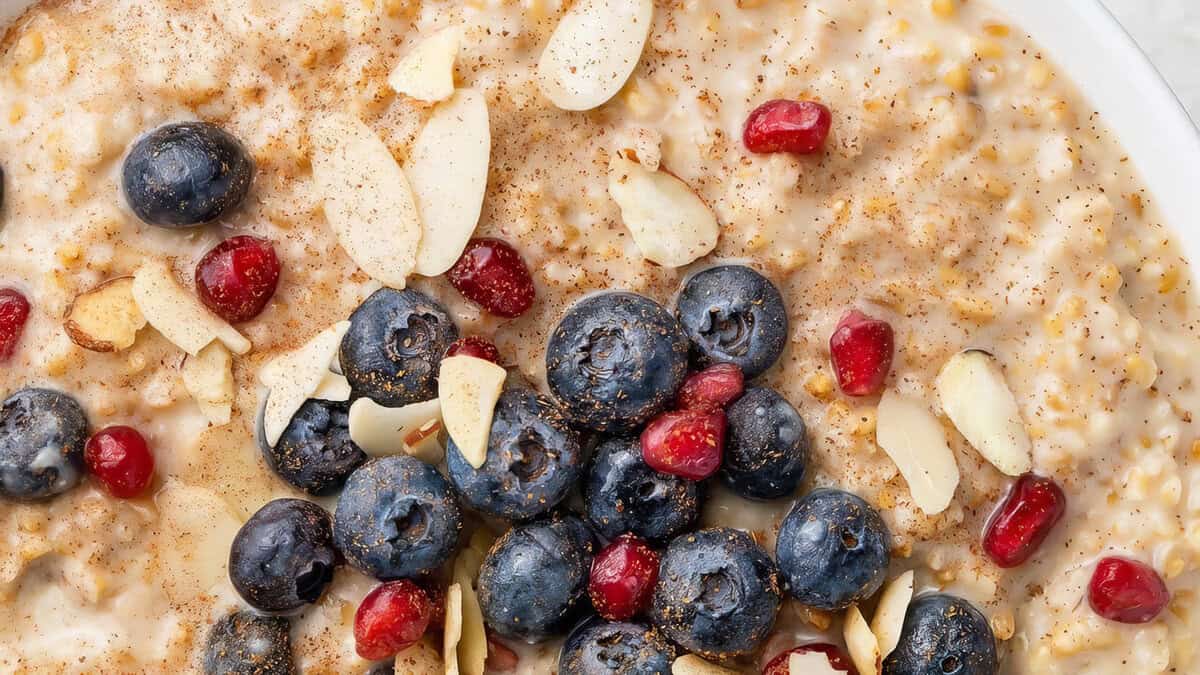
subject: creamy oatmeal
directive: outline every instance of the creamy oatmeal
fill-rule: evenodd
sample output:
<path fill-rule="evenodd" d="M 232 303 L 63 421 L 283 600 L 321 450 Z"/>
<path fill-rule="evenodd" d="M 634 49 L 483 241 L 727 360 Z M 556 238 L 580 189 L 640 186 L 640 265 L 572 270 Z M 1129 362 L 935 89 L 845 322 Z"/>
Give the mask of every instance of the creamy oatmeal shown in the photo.
<path fill-rule="evenodd" d="M 441 29 L 460 27 L 455 83 L 481 93 L 490 123 L 490 160 L 476 235 L 504 239 L 523 255 L 538 291 L 531 309 L 509 321 L 463 298 L 440 273 L 408 280 L 443 304 L 462 334 L 485 336 L 498 347 L 511 379 L 547 390 L 546 344 L 568 306 L 604 288 L 633 291 L 673 308 L 682 281 L 717 261 L 743 261 L 781 290 L 790 323 L 782 358 L 756 381 L 779 391 L 802 415 L 811 442 L 802 493 L 821 485 L 848 490 L 878 509 L 891 534 L 890 579 L 913 569 L 916 592 L 945 590 L 978 606 L 995 634 L 1002 673 L 1184 673 L 1200 671 L 1200 439 L 1193 424 L 1197 312 L 1189 267 L 1116 139 L 999 6 L 953 0 L 698 1 L 657 5 L 641 59 L 613 98 L 585 112 L 563 111 L 544 95 L 537 62 L 567 7 L 551 1 L 264 0 L 52 0 L 37 4 L 8 30 L 0 58 L 0 162 L 4 171 L 0 284 L 21 290 L 33 306 L 17 350 L 0 377 L 6 396 L 28 386 L 53 387 L 79 400 L 94 431 L 117 423 L 140 429 L 155 454 L 155 482 L 139 499 L 116 499 L 90 479 L 51 500 L 6 502 L 0 512 L 0 668 L 6 672 L 198 672 L 209 626 L 242 603 L 226 571 L 231 541 L 246 520 L 272 498 L 304 496 L 269 469 L 255 440 L 264 366 L 347 318 L 392 272 L 396 256 L 351 257 L 339 237 L 334 208 L 376 223 L 348 190 L 332 194 L 325 146 L 353 135 L 320 124 L 332 115 L 360 121 L 406 169 L 431 150 L 419 140 L 436 108 L 393 90 L 388 77 L 404 56 Z M 261 316 L 235 326 L 253 346 L 243 355 L 223 338 L 235 382 L 229 423 L 210 422 L 184 378 L 192 357 L 152 319 L 128 347 L 102 353 L 81 348 L 63 327 L 73 301 L 99 284 L 165 261 L 190 294 L 196 262 L 223 239 L 245 233 L 272 240 L 283 270 L 277 291 Z M 1031 443 L 1032 470 L 1055 480 L 1068 497 L 1066 515 L 1027 563 L 1002 570 L 984 553 L 980 533 L 1012 482 L 967 441 L 934 383 L 947 360 L 968 347 L 995 355 Z M 212 225 L 168 230 L 143 223 L 122 197 L 121 166 L 136 139 L 166 123 L 198 119 L 223 127 L 250 151 L 255 175 L 245 202 Z M 886 394 L 934 414 L 959 476 L 943 509 L 929 507 L 877 434 L 879 396 L 845 396 L 830 365 L 830 335 L 852 307 L 892 325 L 895 347 Z M 322 596 L 290 620 L 296 668 L 305 673 L 365 672 L 371 665 L 355 654 L 354 614 L 375 580 L 343 564 Z M 1172 591 L 1168 608 L 1147 624 L 1124 624 L 1100 618 L 1089 606 L 1087 587 L 1098 560 L 1112 554 L 1149 563 Z M 821 101 L 832 113 L 831 136 L 817 155 L 748 153 L 742 127 L 757 105 L 779 98 Z M 667 238 L 677 229 L 630 233 L 638 195 L 619 205 L 608 174 L 615 160 L 682 181 L 703 203 L 683 202 L 690 238 L 705 256 Z M 763 646 L 725 665 L 753 673 L 783 650 L 812 641 L 843 643 L 843 613 L 810 609 L 787 597 Z M 703 523 L 747 529 L 773 555 L 780 522 L 794 499 L 748 502 L 714 482 L 703 508 Z M 528 646 L 510 640 L 521 674 L 554 671 L 561 639 Z M 400 655 L 398 673 L 432 656 L 436 637 Z M 690 216 L 706 206 L 716 218 L 712 233 Z M 417 194 L 440 179 L 408 172 Z M 476 533 L 467 548 L 487 549 L 488 534 Z M 363 181 L 380 174 L 364 159 Z M 316 499 L 332 511 L 337 495 Z"/>

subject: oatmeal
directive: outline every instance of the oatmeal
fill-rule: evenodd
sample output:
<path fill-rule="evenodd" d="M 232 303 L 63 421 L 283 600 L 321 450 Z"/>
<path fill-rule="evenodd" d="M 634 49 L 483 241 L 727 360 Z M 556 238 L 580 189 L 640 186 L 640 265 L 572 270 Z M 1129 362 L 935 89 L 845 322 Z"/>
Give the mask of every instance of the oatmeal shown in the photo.
<path fill-rule="evenodd" d="M 53 388 L 79 401 L 92 431 L 123 424 L 138 430 L 154 457 L 153 481 L 121 500 L 102 471 L 50 499 L 6 501 L 0 517 L 0 668 L 7 672 L 200 672 L 211 625 L 236 631 L 249 599 L 231 584 L 230 551 L 240 528 L 271 499 L 306 496 L 337 515 L 332 542 L 350 563 L 318 572 L 318 597 L 287 608 L 295 667 L 303 673 L 367 672 L 354 615 L 379 578 L 420 577 L 465 615 L 499 602 L 482 588 L 518 544 L 503 522 L 544 514 L 543 501 L 592 515 L 579 489 L 593 444 L 545 409 L 556 399 L 594 430 L 613 466 L 643 454 L 610 438 L 675 425 L 727 449 L 723 471 L 701 500 L 683 488 L 681 521 L 745 530 L 710 545 L 771 567 L 794 501 L 823 513 L 865 507 L 864 541 L 880 540 L 876 568 L 827 610 L 818 587 L 802 603 L 800 579 L 739 577 L 773 613 L 752 627 L 752 611 L 736 613 L 746 644 L 687 643 L 662 621 L 671 641 L 746 673 L 807 642 L 836 644 L 839 653 L 801 652 L 835 668 L 881 636 L 863 628 L 910 570 L 913 603 L 969 602 L 993 633 L 1002 673 L 1184 673 L 1200 669 L 1200 441 L 1193 425 L 1197 309 L 1190 267 L 1119 145 L 1083 98 L 995 4 L 949 0 L 695 1 L 614 17 L 635 27 L 597 58 L 618 78 L 590 88 L 574 80 L 559 24 L 580 6 L 603 14 L 607 3 L 264 0 L 46 0 L 10 27 L 0 54 L 1 283 L 28 299 L 28 315 L 0 378 L 6 398 L 27 387 Z M 779 410 L 761 433 L 805 455 L 801 465 L 772 464 L 784 487 L 745 478 L 725 434 L 738 403 L 686 388 L 696 406 L 667 412 L 707 329 L 689 325 L 680 290 L 710 267 L 735 263 L 757 270 L 754 280 L 718 280 L 696 302 L 747 295 L 758 308 L 782 298 L 781 315 L 754 325 L 754 358 L 704 351 L 711 361 L 737 363 L 758 409 Z M 650 299 L 617 303 L 643 331 L 664 386 L 614 402 L 562 395 L 564 365 L 554 354 L 564 316 L 609 289 Z M 188 212 L 168 200 L 160 213 L 130 204 L 129 159 L 153 131 L 210 126 L 230 181 L 220 195 L 242 194 L 242 169 L 254 175 L 245 197 Z M 350 490 L 378 499 L 369 482 L 406 484 L 460 552 L 427 566 L 381 567 L 368 536 L 337 541 Z M 459 336 L 489 340 L 447 358 L 496 361 L 507 368 L 450 369 L 442 382 L 362 365 L 346 345 L 372 350 L 385 340 L 361 325 L 374 313 L 423 317 L 438 358 Z M 539 502 L 474 480 L 488 471 L 488 434 L 527 414 L 569 483 L 530 473 Z M 1003 472 L 1051 478 L 1065 496 L 1065 512 L 1022 551 L 981 539 L 1014 480 Z M 1143 624 L 1116 621 L 1088 597 L 1098 562 L 1113 555 L 1140 563 L 1165 582 L 1170 604 Z M 349 443 L 332 479 L 286 430 L 299 421 L 314 426 L 393 424 L 402 440 Z M 422 672 L 455 651 L 471 673 L 484 638 L 448 615 L 445 626 L 399 654 L 397 672 Z M 527 644 L 493 621 L 489 668 L 536 674 L 555 670 L 566 629 Z M 227 271 L 235 234 L 268 241 L 278 280 L 247 282 Z M 719 453 L 683 467 L 668 448 L 644 455 L 662 477 L 707 478 L 723 461 Z M 571 519 L 517 532 L 563 542 L 563 573 L 577 573 Z M 461 255 L 468 236 L 502 240 L 518 263 L 491 269 L 499 243 L 482 260 Z M 716 536 L 654 544 L 664 569 L 687 568 L 686 552 Z M 444 237 L 396 230 L 437 214 Z M 961 363 L 964 390 L 944 367 L 966 349 L 980 359 Z M 775 115 L 806 120 L 781 141 Z M 399 407 L 438 397 L 441 413 Z M 488 516 L 453 520 L 440 504 Z M 194 273 L 201 259 L 215 259 L 213 276 Z M 759 113 L 769 100 L 804 101 Z M 88 292 L 129 276 L 98 299 Z M 371 659 L 395 653 L 372 641 Z M 970 399 L 996 415 L 976 418 Z M 397 68 L 418 48 L 424 61 Z"/>

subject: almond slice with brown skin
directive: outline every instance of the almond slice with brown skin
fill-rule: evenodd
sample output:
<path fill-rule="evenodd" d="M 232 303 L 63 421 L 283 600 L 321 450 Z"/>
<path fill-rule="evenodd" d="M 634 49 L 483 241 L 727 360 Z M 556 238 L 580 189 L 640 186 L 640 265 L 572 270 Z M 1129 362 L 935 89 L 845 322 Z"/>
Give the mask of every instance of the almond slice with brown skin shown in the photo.
<path fill-rule="evenodd" d="M 538 62 L 537 77 L 539 88 L 558 107 L 565 110 L 580 111 L 598 107 L 610 99 L 622 88 L 640 60 L 653 20 L 653 0 L 581 0 L 571 6 L 550 37 Z"/>
<path fill-rule="evenodd" d="M 351 440 L 367 453 L 376 456 L 404 453 L 407 439 L 430 422 L 441 422 L 441 405 L 438 399 L 414 403 L 397 408 L 391 408 L 380 405 L 368 398 L 363 397 L 356 400 L 349 408 L 349 431 Z"/>
<path fill-rule="evenodd" d="M 652 171 L 635 162 L 614 154 L 609 167 L 609 194 L 620 208 L 623 222 L 629 229 L 638 248 L 646 259 L 666 267 L 682 267 L 711 252 L 716 246 L 719 236 L 719 227 L 716 217 L 702 199 L 682 180 L 662 170 Z"/>
<path fill-rule="evenodd" d="M 449 98 L 454 92 L 454 67 L 462 39 L 462 28 L 456 26 L 443 29 L 419 41 L 393 69 L 388 78 L 388 84 L 395 91 L 417 99 L 429 102 L 438 102 Z"/>
<path fill-rule="evenodd" d="M 1017 476 L 1032 470 L 1032 443 L 1021 417 L 1016 400 L 999 365 L 991 355 L 979 350 L 968 350 L 954 355 L 946 363 L 937 377 L 935 383 L 941 407 L 965 439 L 988 461 L 1003 473 L 1010 476 Z"/>
<path fill-rule="evenodd" d="M 949 506 L 960 480 L 956 459 L 946 440 L 945 433 L 939 421 L 921 401 L 889 390 L 882 395 L 876 411 L 876 441 L 895 463 L 907 482 L 914 502 L 928 515 L 940 513 Z"/>
<path fill-rule="evenodd" d="M 130 275 L 110 280 L 76 297 L 67 311 L 64 327 L 69 338 L 76 344 L 91 351 L 104 352 L 120 351 L 133 345 L 138 332 L 147 322 L 132 295 L 133 279 Z"/>

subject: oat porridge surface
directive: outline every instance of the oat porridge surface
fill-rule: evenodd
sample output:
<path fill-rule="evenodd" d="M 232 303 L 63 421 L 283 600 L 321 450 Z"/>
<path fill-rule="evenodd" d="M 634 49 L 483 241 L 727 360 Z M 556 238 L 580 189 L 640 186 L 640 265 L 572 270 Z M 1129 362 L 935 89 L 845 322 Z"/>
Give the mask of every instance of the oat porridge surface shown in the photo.
<path fill-rule="evenodd" d="M 331 201 L 315 180 L 314 119 L 333 110 L 361 119 L 401 163 L 409 158 L 432 106 L 391 91 L 387 75 L 419 40 L 449 26 L 463 27 L 456 81 L 484 94 L 491 130 L 491 158 L 477 235 L 505 239 L 523 255 L 538 291 L 532 309 L 508 321 L 466 300 L 442 277 L 413 277 L 412 286 L 442 302 L 462 333 L 494 340 L 513 379 L 547 391 L 546 346 L 552 329 L 574 301 L 605 288 L 633 291 L 671 307 L 687 275 L 721 261 L 740 261 L 760 271 L 781 290 L 790 323 L 783 356 L 756 381 L 776 389 L 802 414 L 811 442 L 803 490 L 829 485 L 857 494 L 878 510 L 892 535 L 889 579 L 914 569 L 916 592 L 952 592 L 979 607 L 996 636 L 1002 673 L 1200 673 L 1200 441 L 1195 430 L 1197 313 L 1189 266 L 1122 149 L 1087 103 L 997 6 L 974 0 L 699 0 L 656 4 L 649 38 L 633 74 L 612 100 L 585 113 L 560 110 L 539 91 L 535 64 L 568 5 L 551 0 L 292 0 L 45 0 L 16 21 L 0 45 L 0 159 L 4 172 L 0 284 L 21 290 L 33 306 L 18 349 L 0 375 L 5 396 L 27 386 L 53 387 L 78 399 L 93 430 L 120 423 L 140 429 L 156 456 L 155 482 L 141 499 L 115 499 L 90 479 L 49 501 L 5 502 L 0 517 L 0 668 L 5 672 L 199 672 L 208 627 L 242 603 L 227 576 L 230 542 L 246 520 L 272 498 L 305 496 L 272 473 L 254 440 L 263 366 L 348 316 L 379 285 L 347 255 L 327 221 Z M 236 326 L 254 346 L 234 359 L 235 395 L 230 423 L 211 426 L 180 379 L 185 353 L 148 325 L 129 348 L 106 353 L 82 349 L 63 331 L 66 312 L 80 293 L 160 259 L 191 289 L 196 261 L 223 238 L 251 233 L 272 241 L 283 269 L 276 294 L 259 317 Z M 1055 480 L 1069 497 L 1066 515 L 1028 563 L 1002 570 L 983 552 L 979 534 L 1012 483 L 965 440 L 939 405 L 934 381 L 946 360 L 966 348 L 985 349 L 1001 365 L 1032 443 L 1032 470 Z M 254 160 L 254 182 L 243 205 L 211 225 L 167 230 L 142 223 L 122 198 L 121 165 L 134 140 L 165 123 L 196 119 L 217 124 L 242 142 Z M 929 516 L 876 436 L 878 396 L 846 397 L 830 364 L 829 338 L 849 307 L 887 321 L 896 333 L 888 391 L 927 403 L 943 427 L 961 477 L 947 508 Z M 709 204 L 721 229 L 715 251 L 686 267 L 647 263 L 608 190 L 609 161 L 625 150 L 644 165 L 663 165 Z M 355 654 L 354 611 L 376 581 L 343 564 L 320 600 L 292 616 L 291 637 L 297 670 L 307 673 L 365 673 L 372 665 Z M 1098 560 L 1112 554 L 1149 563 L 1172 591 L 1169 607 L 1148 623 L 1124 624 L 1100 618 L 1087 604 L 1087 585 Z M 752 154 L 742 144 L 743 123 L 759 103 L 779 98 L 821 101 L 832 113 L 832 132 L 819 155 Z M 787 597 L 763 646 L 724 665 L 755 674 L 776 654 L 807 641 L 842 643 L 842 613 L 811 609 Z M 747 502 L 714 480 L 703 509 L 702 523 L 746 529 L 773 557 L 780 521 L 794 499 Z M 503 641 L 519 655 L 515 673 L 547 673 L 556 669 L 560 638 L 533 645 Z M 490 519 L 482 530 L 498 536 L 506 526 Z M 332 511 L 337 496 L 314 498 Z"/>

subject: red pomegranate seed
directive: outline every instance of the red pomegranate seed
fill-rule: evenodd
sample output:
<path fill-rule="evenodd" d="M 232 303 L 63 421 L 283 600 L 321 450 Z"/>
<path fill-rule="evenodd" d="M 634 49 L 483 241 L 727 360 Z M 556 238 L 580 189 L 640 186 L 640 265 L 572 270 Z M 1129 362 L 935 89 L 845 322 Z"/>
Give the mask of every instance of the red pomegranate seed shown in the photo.
<path fill-rule="evenodd" d="M 486 672 L 513 672 L 519 664 L 519 657 L 516 653 L 489 634 L 487 640 Z"/>
<path fill-rule="evenodd" d="M 463 296 L 495 315 L 507 318 L 514 318 L 526 312 L 533 304 L 535 293 L 532 277 L 521 256 L 510 244 L 498 239 L 482 238 L 471 240 L 460 258 L 446 274 L 449 281 Z"/>
<path fill-rule="evenodd" d="M 724 411 L 683 410 L 663 413 L 650 422 L 641 435 L 643 458 L 649 466 L 657 471 L 693 480 L 702 480 L 711 476 L 719 469 L 722 459 L 726 429 L 726 417 Z"/>
<path fill-rule="evenodd" d="M 681 409 L 691 409 L 710 410 L 723 408 L 741 396 L 744 390 L 744 377 L 740 368 L 734 364 L 723 363 L 713 365 L 699 372 L 691 374 L 685 380 L 677 396 L 677 407 Z"/>
<path fill-rule="evenodd" d="M 1002 568 L 1016 567 L 1027 561 L 1041 545 L 1055 525 L 1064 515 L 1066 508 L 1066 496 L 1060 487 L 1051 479 L 1028 473 L 1019 477 L 987 525 L 983 538 L 983 546 L 989 557 Z"/>
<path fill-rule="evenodd" d="M 391 657 L 419 641 L 429 625 L 433 609 L 426 592 L 410 579 L 382 583 L 366 595 L 356 611 L 354 622 L 354 634 L 358 656 L 370 660 L 380 660 Z"/>
<path fill-rule="evenodd" d="M 0 361 L 5 361 L 12 357 L 16 350 L 30 311 L 30 306 L 24 295 L 15 289 L 0 289 Z"/>
<path fill-rule="evenodd" d="M 857 310 L 851 310 L 842 318 L 830 339 L 831 360 L 840 387 L 844 393 L 850 396 L 866 396 L 876 394 L 882 391 L 892 363 L 894 347 L 894 335 L 892 327 L 886 322 L 866 315 Z"/>
<path fill-rule="evenodd" d="M 85 444 L 84 459 L 89 470 L 110 494 L 119 498 L 132 498 L 142 493 L 150 483 L 154 472 L 154 459 L 143 436 L 136 430 L 127 426 L 110 426 L 95 433 Z"/>
<path fill-rule="evenodd" d="M 761 153 L 788 152 L 798 154 L 815 154 L 823 149 L 832 124 L 832 114 L 826 106 L 812 101 L 801 101 L 778 99 L 760 105 L 747 118 L 743 136 L 744 144 L 750 152 Z"/>
<path fill-rule="evenodd" d="M 594 557 L 589 582 L 589 595 L 598 614 L 611 621 L 624 621 L 638 614 L 648 605 L 658 578 L 659 556 L 647 543 L 633 535 L 623 535 L 615 539 Z"/>
<path fill-rule="evenodd" d="M 449 357 L 457 355 L 471 356 L 500 364 L 500 354 L 498 348 L 490 341 L 485 338 L 477 336 L 470 336 L 458 339 L 448 347 L 445 356 Z"/>
<path fill-rule="evenodd" d="M 834 670 L 846 672 L 850 675 L 858 675 L 850 659 L 835 645 L 823 643 L 817 643 L 800 646 L 783 652 L 775 657 L 763 668 L 762 675 L 806 675 L 802 673 L 791 674 L 789 667 L 789 658 L 791 654 L 799 654 L 813 652 L 819 652 L 826 656 L 829 664 Z"/>
<path fill-rule="evenodd" d="M 195 276 L 199 297 L 206 306 L 220 317 L 231 323 L 247 321 L 261 313 L 275 292 L 280 274 L 281 267 L 271 242 L 251 236 L 237 236 L 223 241 L 203 256 L 197 265 Z"/>
<path fill-rule="evenodd" d="M 1170 599 L 1170 594 L 1164 582 L 1154 569 L 1142 562 L 1120 557 L 1106 557 L 1098 563 L 1089 584 L 1089 603 L 1097 614 L 1109 620 L 1129 624 L 1139 624 L 1151 621 L 1166 607 Z"/>

